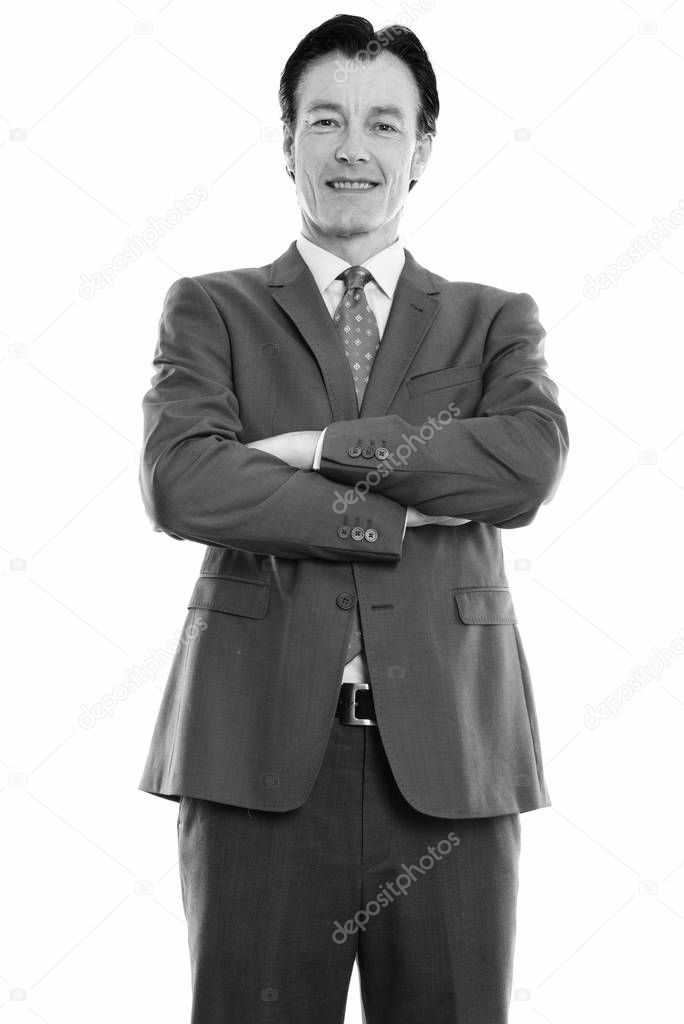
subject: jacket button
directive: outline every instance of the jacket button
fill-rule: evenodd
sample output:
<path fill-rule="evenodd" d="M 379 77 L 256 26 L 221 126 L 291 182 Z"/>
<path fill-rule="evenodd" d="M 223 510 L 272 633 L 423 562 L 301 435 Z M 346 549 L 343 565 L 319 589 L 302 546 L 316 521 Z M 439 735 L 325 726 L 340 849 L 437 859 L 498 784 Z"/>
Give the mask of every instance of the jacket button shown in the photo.
<path fill-rule="evenodd" d="M 365 532 L 363 528 L 356 525 L 351 531 L 351 536 L 353 540 L 358 541 L 363 540 L 365 536 Z"/>
<path fill-rule="evenodd" d="M 339 538 L 345 539 L 349 536 L 350 532 L 350 527 L 347 525 L 340 525 L 337 530 L 337 534 Z"/>
<path fill-rule="evenodd" d="M 383 460 L 388 458 L 389 454 L 389 450 L 383 446 L 379 446 L 381 447 L 376 448 L 375 454 L 377 459 Z"/>
<path fill-rule="evenodd" d="M 364 535 L 366 540 L 369 542 L 374 542 L 377 540 L 378 534 L 377 530 L 374 528 L 367 528 Z"/>
<path fill-rule="evenodd" d="M 357 457 L 361 455 L 362 450 L 360 446 L 356 445 L 348 448 L 348 455 L 351 457 Z"/>
<path fill-rule="evenodd" d="M 372 458 L 375 453 L 374 447 L 370 446 L 365 446 L 362 450 L 361 454 L 364 458 L 368 458 L 368 459 Z"/>
<path fill-rule="evenodd" d="M 351 593 L 343 592 L 337 596 L 336 601 L 337 606 L 345 610 L 351 608 L 355 603 L 355 598 Z"/>

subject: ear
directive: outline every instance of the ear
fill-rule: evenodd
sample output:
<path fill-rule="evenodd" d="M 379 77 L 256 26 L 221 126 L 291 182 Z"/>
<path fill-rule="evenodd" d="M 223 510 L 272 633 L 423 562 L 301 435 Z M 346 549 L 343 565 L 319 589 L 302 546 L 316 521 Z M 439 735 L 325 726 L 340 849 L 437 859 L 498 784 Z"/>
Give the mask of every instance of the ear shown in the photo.
<path fill-rule="evenodd" d="M 283 127 L 283 151 L 285 156 L 286 172 L 293 181 L 295 180 L 294 169 L 294 138 L 290 129 L 287 125 Z"/>
<path fill-rule="evenodd" d="M 411 163 L 410 178 L 412 179 L 409 188 L 410 191 L 422 174 L 428 162 L 432 149 L 432 135 L 426 134 L 417 141 Z"/>

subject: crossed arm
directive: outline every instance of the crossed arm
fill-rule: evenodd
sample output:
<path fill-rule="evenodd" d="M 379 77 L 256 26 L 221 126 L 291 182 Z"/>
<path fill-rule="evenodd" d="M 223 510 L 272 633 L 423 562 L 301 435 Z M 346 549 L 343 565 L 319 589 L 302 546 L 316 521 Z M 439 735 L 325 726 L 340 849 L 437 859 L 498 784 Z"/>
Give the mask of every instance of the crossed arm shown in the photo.
<path fill-rule="evenodd" d="M 382 442 L 393 458 L 422 428 L 394 415 L 331 422 L 325 429 L 319 472 L 310 472 L 319 431 L 294 432 L 244 444 L 239 439 L 242 427 L 234 382 L 230 339 L 224 318 L 202 280 L 186 277 L 175 281 L 167 293 L 160 322 L 152 385 L 143 400 L 144 440 L 139 471 L 143 501 L 154 528 L 176 538 L 289 558 L 322 558 L 336 561 L 399 560 L 405 526 L 463 518 L 504 528 L 527 525 L 554 492 L 563 470 L 568 446 L 567 424 L 557 401 L 557 387 L 546 374 L 542 331 L 534 301 L 525 293 L 509 295 L 489 323 L 482 350 L 482 392 L 472 418 L 452 418 L 389 472 L 379 473 L 360 504 L 351 510 L 378 533 L 372 544 L 339 535 L 339 484 L 354 487 L 368 476 L 368 462 L 348 455 L 360 435 Z"/>
<path fill-rule="evenodd" d="M 545 332 L 539 321 L 536 303 L 527 293 L 511 294 L 491 320 L 483 345 L 481 395 L 471 417 L 429 418 L 425 424 L 413 424 L 394 414 L 331 423 L 325 428 L 317 474 L 353 489 L 364 484 L 368 495 L 387 497 L 409 510 L 409 520 L 413 521 L 413 511 L 440 520 L 474 520 L 507 529 L 530 524 L 541 505 L 552 499 L 564 470 L 569 443 L 566 418 L 558 403 L 558 387 L 548 375 L 544 349 Z M 279 435 L 271 441 L 299 465 L 311 469 L 319 431 Z M 374 446 L 380 441 L 387 457 L 375 468 L 373 483 L 369 481 L 368 460 L 358 458 L 358 445 Z"/>
<path fill-rule="evenodd" d="M 247 447 L 266 451 L 292 466 L 304 470 L 318 469 L 318 465 L 314 465 L 319 440 L 325 431 L 297 431 L 276 435 L 248 443 Z M 434 516 L 425 514 L 408 505 L 406 512 L 405 528 L 422 526 L 427 524 L 456 526 L 465 524 L 471 520 L 454 516 Z"/>

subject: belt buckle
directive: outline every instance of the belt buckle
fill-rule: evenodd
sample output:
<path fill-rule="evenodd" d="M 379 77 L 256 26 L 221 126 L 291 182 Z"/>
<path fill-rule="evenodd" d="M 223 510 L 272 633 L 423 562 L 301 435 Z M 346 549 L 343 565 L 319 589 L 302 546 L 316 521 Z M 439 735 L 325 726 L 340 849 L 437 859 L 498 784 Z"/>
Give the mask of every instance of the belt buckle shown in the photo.
<path fill-rule="evenodd" d="M 358 682 L 342 683 L 342 690 L 347 689 L 348 698 L 343 701 L 342 715 L 340 720 L 346 725 L 377 725 L 376 719 L 357 718 L 355 714 L 356 704 L 356 693 L 360 690 L 370 690 L 369 684 Z"/>

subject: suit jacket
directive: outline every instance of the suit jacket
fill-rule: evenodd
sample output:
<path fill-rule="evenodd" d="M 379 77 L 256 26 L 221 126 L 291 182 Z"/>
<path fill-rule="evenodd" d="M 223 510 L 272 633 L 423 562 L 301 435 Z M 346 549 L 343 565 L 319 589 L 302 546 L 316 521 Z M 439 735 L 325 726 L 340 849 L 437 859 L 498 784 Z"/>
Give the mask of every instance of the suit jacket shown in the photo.
<path fill-rule="evenodd" d="M 549 806 L 531 682 L 503 561 L 501 530 L 529 524 L 557 489 L 568 451 L 568 429 L 544 355 L 544 332 L 532 297 L 476 283 L 451 282 L 419 265 L 408 250 L 383 337 L 359 411 L 349 366 L 321 294 L 294 243 L 272 264 L 180 278 L 167 291 L 160 322 L 152 385 L 143 400 L 144 436 L 140 475 L 144 506 L 156 530 L 207 546 L 188 602 L 183 635 L 169 672 L 139 789 L 178 801 L 181 794 L 282 813 L 306 802 L 324 755 L 338 699 L 354 605 L 358 602 L 381 738 L 397 784 L 407 801 L 422 813 L 447 817 L 491 816 Z M 327 428 L 319 471 L 301 470 L 246 443 L 276 433 Z M 459 527 L 429 525 L 403 530 L 408 505 L 428 514 L 464 517 L 472 521 Z"/>

